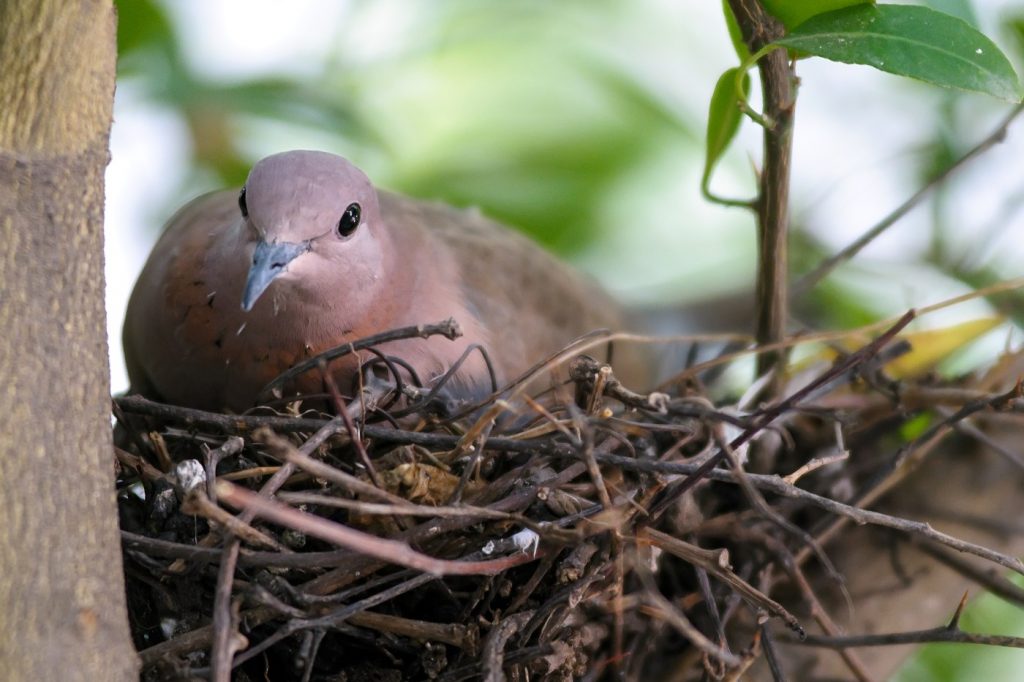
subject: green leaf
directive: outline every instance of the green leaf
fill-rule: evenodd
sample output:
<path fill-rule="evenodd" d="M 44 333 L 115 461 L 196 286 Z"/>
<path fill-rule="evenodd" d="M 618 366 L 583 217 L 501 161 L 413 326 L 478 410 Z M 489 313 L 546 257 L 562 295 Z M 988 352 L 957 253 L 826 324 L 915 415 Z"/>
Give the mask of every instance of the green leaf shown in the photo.
<path fill-rule="evenodd" d="M 762 0 L 762 4 L 769 13 L 781 21 L 787 29 L 791 29 L 801 24 L 812 17 L 821 14 L 860 4 L 872 4 L 875 0 Z"/>
<path fill-rule="evenodd" d="M 734 14 L 727 0 L 722 0 L 723 12 L 731 42 L 741 63 L 746 62 L 750 55 L 749 49 L 743 39 L 740 28 L 737 22 Z"/>
<path fill-rule="evenodd" d="M 705 165 L 701 185 L 704 195 L 709 196 L 709 180 L 714 167 L 735 136 L 740 123 L 741 113 L 736 95 L 736 79 L 739 68 L 732 68 L 725 71 L 717 82 L 710 101 L 707 129 Z M 742 84 L 744 96 L 750 92 L 750 76 L 744 72 Z"/>
<path fill-rule="evenodd" d="M 1020 84 L 1009 61 L 992 41 L 963 21 L 924 7 L 900 5 L 861 5 L 812 17 L 775 44 L 804 53 L 840 62 L 869 65 L 884 71 L 946 87 L 986 93 L 1005 100 L 1016 101 L 1020 100 Z"/>

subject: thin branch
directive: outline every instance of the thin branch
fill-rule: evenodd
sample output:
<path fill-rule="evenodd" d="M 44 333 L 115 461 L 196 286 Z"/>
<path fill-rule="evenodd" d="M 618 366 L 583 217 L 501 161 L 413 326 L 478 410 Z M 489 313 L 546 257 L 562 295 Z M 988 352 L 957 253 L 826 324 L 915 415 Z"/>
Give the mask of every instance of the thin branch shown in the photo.
<path fill-rule="evenodd" d="M 971 633 L 965 632 L 957 626 L 960 610 L 959 608 L 950 625 L 921 630 L 893 633 L 868 634 L 830 637 L 826 636 L 809 635 L 803 640 L 783 635 L 788 642 L 805 646 L 832 648 L 846 648 L 888 646 L 912 644 L 945 643 L 974 644 L 1024 649 L 1024 637 Z"/>
<path fill-rule="evenodd" d="M 814 394 L 821 388 L 872 358 L 904 328 L 916 317 L 915 311 L 911 310 L 906 313 L 884 333 L 870 343 L 848 356 L 817 378 L 785 399 L 762 412 L 756 422 L 728 444 L 734 450 L 750 440 L 758 433 L 772 423 L 779 415 L 796 406 L 808 396 Z M 692 475 L 668 486 L 651 506 L 649 512 L 652 519 L 656 519 L 683 494 L 697 483 L 726 458 L 726 451 L 720 448 L 716 455 L 712 456 Z"/>
<path fill-rule="evenodd" d="M 734 667 L 739 666 L 742 662 L 740 658 L 726 649 L 710 640 L 693 625 L 683 612 L 663 596 L 654 586 L 652 580 L 644 594 L 644 598 L 648 612 L 659 617 L 675 629 L 699 650 L 729 666 Z"/>
<path fill-rule="evenodd" d="M 510 568 L 533 560 L 534 554 L 521 553 L 493 560 L 468 562 L 437 559 L 415 551 L 405 542 L 381 538 L 327 520 L 311 514 L 307 514 L 261 496 L 227 482 L 219 482 L 218 487 L 219 497 L 228 504 L 249 514 L 257 515 L 279 524 L 350 549 L 364 555 L 411 568 L 433 575 L 494 575 Z"/>
<path fill-rule="evenodd" d="M 756 207 L 758 222 L 758 269 L 756 295 L 756 337 L 759 345 L 774 344 L 784 339 L 788 310 L 787 280 L 788 276 L 787 237 L 793 130 L 796 99 L 795 74 L 784 48 L 769 52 L 757 61 L 763 96 L 763 118 L 766 125 L 763 130 L 763 164 Z M 748 49 L 754 55 L 785 34 L 785 26 L 767 12 L 758 0 L 728 0 Z M 781 350 L 758 355 L 758 373 L 763 374 L 784 365 L 786 355 Z"/>
<path fill-rule="evenodd" d="M 174 421 L 187 426 L 213 428 L 230 434 L 251 433 L 262 427 L 268 427 L 279 433 L 307 433 L 332 425 L 332 437 L 346 430 L 344 424 L 339 418 L 335 420 L 251 415 L 228 415 L 158 403 L 139 396 L 126 396 L 115 399 L 126 413 L 147 415 Z M 364 436 L 372 438 L 381 444 L 418 445 L 450 451 L 460 443 L 461 437 L 444 433 L 431 433 L 405 430 L 365 424 L 362 428 Z M 526 453 L 555 454 L 565 454 L 572 448 L 547 439 L 520 440 L 516 438 L 488 438 L 489 449 Z"/>
<path fill-rule="evenodd" d="M 1020 403 L 1021 386 L 1017 385 L 1008 392 L 996 395 L 987 395 L 964 405 L 954 413 L 932 425 L 922 434 L 898 450 L 887 469 L 879 473 L 876 482 L 866 485 L 866 491 L 857 498 L 856 503 L 858 507 L 869 506 L 893 489 L 923 462 L 926 456 L 955 425 L 969 416 L 985 410 L 996 409 L 1013 409 L 1015 405 Z M 819 534 L 817 540 L 822 545 L 826 544 L 841 531 L 852 518 L 839 518 Z M 809 553 L 805 548 L 797 556 L 797 562 L 801 564 L 809 558 Z M 1019 561 L 1011 565 L 1003 564 L 1014 571 L 1022 572 L 1017 566 L 1024 566 Z"/>
<path fill-rule="evenodd" d="M 260 390 L 259 396 L 269 396 L 288 382 L 306 372 L 316 368 L 322 363 L 327 363 L 343 356 L 391 341 L 414 338 L 428 338 L 437 334 L 453 340 L 463 335 L 454 318 L 436 324 L 415 325 L 389 330 L 330 349 L 295 365 L 274 379 Z"/>
<path fill-rule="evenodd" d="M 965 154 L 937 174 L 907 200 L 843 249 L 823 261 L 810 272 L 802 276 L 793 288 L 792 296 L 797 297 L 806 293 L 838 266 L 850 260 L 871 242 L 906 215 L 916 206 L 934 189 L 959 169 L 991 148 L 1005 140 L 1010 125 L 1024 110 L 1024 104 L 1019 104 L 1013 108 L 996 129 Z"/>
<path fill-rule="evenodd" d="M 846 518 L 858 524 L 869 524 L 890 528 L 936 541 L 958 551 L 976 555 L 1024 575 L 1024 563 L 1018 559 L 977 544 L 961 540 L 953 536 L 937 531 L 927 523 L 905 519 L 870 510 L 857 508 L 817 494 L 787 484 L 781 477 L 769 475 L 746 474 L 746 479 L 759 488 L 789 498 L 805 502 Z M 596 457 L 601 462 L 629 469 L 654 473 L 694 475 L 704 467 L 694 464 L 641 460 L 615 455 L 601 454 Z M 740 484 L 733 472 L 720 469 L 715 469 L 704 473 L 707 479 L 734 484 Z"/>
<path fill-rule="evenodd" d="M 184 513 L 205 518 L 210 522 L 221 526 L 226 533 L 232 534 L 252 545 L 264 549 L 275 550 L 282 553 L 291 553 L 291 550 L 267 534 L 255 528 L 213 503 L 202 489 L 196 487 L 188 493 L 182 502 L 181 509 Z"/>
<path fill-rule="evenodd" d="M 787 626 L 799 634 L 805 632 L 797 619 L 780 604 L 765 595 L 735 574 L 729 565 L 728 552 L 724 550 L 708 550 L 698 547 L 655 529 L 645 528 L 638 536 L 638 540 L 643 540 L 694 565 L 699 566 L 726 584 L 753 604 L 782 619 Z"/>

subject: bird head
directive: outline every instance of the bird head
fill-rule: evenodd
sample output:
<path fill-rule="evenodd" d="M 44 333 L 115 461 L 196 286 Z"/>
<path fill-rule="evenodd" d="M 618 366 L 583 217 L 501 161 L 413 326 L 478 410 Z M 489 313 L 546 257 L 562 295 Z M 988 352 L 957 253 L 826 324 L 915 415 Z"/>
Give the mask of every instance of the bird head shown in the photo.
<path fill-rule="evenodd" d="M 252 244 L 251 261 L 241 303 L 242 310 L 250 311 L 273 282 L 288 281 L 315 297 L 332 300 L 354 290 L 371 286 L 378 281 L 383 252 L 379 205 L 376 191 L 367 177 L 356 167 L 340 156 L 317 151 L 290 151 L 266 157 L 253 167 L 238 199 L 239 209 L 247 231 L 247 241 Z"/>

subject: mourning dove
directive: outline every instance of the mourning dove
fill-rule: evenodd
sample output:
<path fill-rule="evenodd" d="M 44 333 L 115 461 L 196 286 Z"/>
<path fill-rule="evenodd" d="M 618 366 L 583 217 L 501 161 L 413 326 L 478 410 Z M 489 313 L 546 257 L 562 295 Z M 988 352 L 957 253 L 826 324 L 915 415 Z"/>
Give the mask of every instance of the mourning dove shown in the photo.
<path fill-rule="evenodd" d="M 177 405 L 242 412 L 254 405 L 264 385 L 292 366 L 327 349 L 389 329 L 455 318 L 464 335 L 454 341 L 441 337 L 401 340 L 380 344 L 379 351 L 404 360 L 429 387 L 474 343 L 487 348 L 500 382 L 507 381 L 578 336 L 595 329 L 620 327 L 619 307 L 597 287 L 522 236 L 470 210 L 461 211 L 376 190 L 363 172 L 338 155 L 314 151 L 291 151 L 267 157 L 253 167 L 242 190 L 215 192 L 194 200 L 173 216 L 154 248 L 134 288 L 122 335 L 132 391 Z M 452 397 L 474 399 L 491 393 L 491 381 L 482 355 L 473 352 L 443 389 Z M 360 359 L 350 356 L 333 362 L 329 368 L 343 393 L 351 389 Z M 311 370 L 286 386 L 286 396 L 324 393 L 323 377 Z M 362 351 L 363 362 L 374 357 Z"/>

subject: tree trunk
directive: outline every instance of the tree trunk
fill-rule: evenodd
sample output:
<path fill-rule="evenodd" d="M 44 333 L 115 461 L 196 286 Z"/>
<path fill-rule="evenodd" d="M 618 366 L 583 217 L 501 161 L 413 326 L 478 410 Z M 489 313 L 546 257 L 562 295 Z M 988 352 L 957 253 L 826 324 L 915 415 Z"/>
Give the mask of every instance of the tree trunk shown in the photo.
<path fill-rule="evenodd" d="M 5 680 L 134 680 L 139 669 L 128 631 L 115 502 L 109 412 L 109 373 L 105 328 L 102 223 L 104 186 L 115 79 L 115 15 L 110 0 L 8 0 L 0 3 L 0 328 L 0 557 L 0 656 Z"/>

